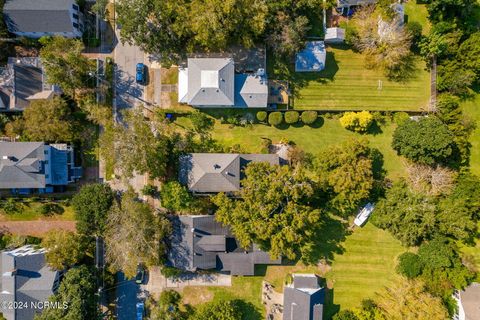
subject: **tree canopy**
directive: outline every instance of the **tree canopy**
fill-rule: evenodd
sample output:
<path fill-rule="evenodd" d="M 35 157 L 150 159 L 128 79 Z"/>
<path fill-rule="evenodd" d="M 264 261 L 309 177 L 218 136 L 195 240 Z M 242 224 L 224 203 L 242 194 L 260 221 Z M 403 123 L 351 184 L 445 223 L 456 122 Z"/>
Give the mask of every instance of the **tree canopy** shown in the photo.
<path fill-rule="evenodd" d="M 43 239 L 42 238 L 41 246 L 46 249 L 46 260 L 49 266 L 57 270 L 63 270 L 80 262 L 85 255 L 85 248 L 79 236 L 72 232 L 61 230 L 55 230 L 47 233 Z"/>
<path fill-rule="evenodd" d="M 359 205 L 361 201 L 367 199 L 373 187 L 374 180 L 373 171 L 373 161 L 372 150 L 369 148 L 367 140 L 352 140 L 339 145 L 332 146 L 320 154 L 316 163 L 317 176 L 321 184 L 331 193 L 330 206 L 334 208 L 343 214 L 350 214 Z"/>
<path fill-rule="evenodd" d="M 87 266 L 83 265 L 82 266 L 70 269 L 65 275 L 56 294 L 50 297 L 48 300 L 61 306 L 68 306 L 64 308 L 47 308 L 40 314 L 35 316 L 36 320 L 80 319 L 97 319 L 99 312 L 97 305 L 97 300 L 95 295 L 96 291 L 95 285 L 96 281 L 92 273 Z"/>
<path fill-rule="evenodd" d="M 152 306 L 150 314 L 150 320 L 178 320 L 187 319 L 186 315 L 180 309 L 181 295 L 177 291 L 171 290 L 166 290 L 161 293 L 159 298 L 157 302 Z"/>
<path fill-rule="evenodd" d="M 109 185 L 105 184 L 89 184 L 82 186 L 79 192 L 75 194 L 72 200 L 72 204 L 75 212 L 76 226 L 77 231 L 81 234 L 88 235 L 98 236 L 102 235 L 104 230 L 108 211 L 113 203 L 113 193 Z"/>
<path fill-rule="evenodd" d="M 314 193 L 314 184 L 305 174 L 301 168 L 293 169 L 287 166 L 273 166 L 267 163 L 259 162 L 249 164 L 245 170 L 245 178 L 241 181 L 242 188 L 239 194 L 240 199 L 231 199 L 221 192 L 211 200 L 218 206 L 216 218 L 219 222 L 231 226 L 233 232 L 243 247 L 247 247 L 255 242 L 262 250 L 269 251 L 271 256 L 276 258 L 283 256 L 292 259 L 298 258 L 300 253 L 304 259 L 313 249 L 313 238 L 321 216 L 321 211 L 310 206 L 310 201 Z"/>
<path fill-rule="evenodd" d="M 194 200 L 186 188 L 176 181 L 172 181 L 167 183 L 162 186 L 160 194 L 162 206 L 167 209 L 173 211 L 179 211 L 177 212 L 188 210 L 191 206 Z"/>
<path fill-rule="evenodd" d="M 227 301 L 221 300 L 220 301 L 207 303 L 200 306 L 192 316 L 192 320 L 242 320 L 245 315 L 243 313 L 241 309 L 236 301 L 226 300 Z"/>
<path fill-rule="evenodd" d="M 164 217 L 160 215 L 155 215 L 149 205 L 140 201 L 132 189 L 124 193 L 119 201 L 115 201 L 108 214 L 104 235 L 106 247 L 106 259 L 114 270 L 123 270 L 127 277 L 135 276 L 137 264 L 142 263 L 149 265 L 157 265 L 165 252 L 164 241 L 171 231 L 171 227 L 169 221 Z"/>
<path fill-rule="evenodd" d="M 412 120 L 406 121 L 398 126 L 393 135 L 392 147 L 400 155 L 402 155 L 411 160 L 422 164 L 433 165 L 436 163 L 443 164 L 449 164 L 454 160 L 456 147 L 454 140 L 454 136 L 447 126 L 434 116 L 429 116 L 416 121 Z"/>

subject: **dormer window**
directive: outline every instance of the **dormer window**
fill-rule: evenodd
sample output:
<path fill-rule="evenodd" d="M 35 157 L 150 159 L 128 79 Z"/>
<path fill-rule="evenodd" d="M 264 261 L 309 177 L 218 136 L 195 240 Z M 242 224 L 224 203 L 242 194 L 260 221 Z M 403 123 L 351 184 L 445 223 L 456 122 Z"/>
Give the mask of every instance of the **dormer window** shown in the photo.
<path fill-rule="evenodd" d="M 77 20 L 79 19 L 79 16 L 78 15 L 74 13 L 73 16 L 74 19 Z"/>
<path fill-rule="evenodd" d="M 79 8 L 77 4 L 72 4 L 72 8 L 76 11 L 79 11 Z"/>

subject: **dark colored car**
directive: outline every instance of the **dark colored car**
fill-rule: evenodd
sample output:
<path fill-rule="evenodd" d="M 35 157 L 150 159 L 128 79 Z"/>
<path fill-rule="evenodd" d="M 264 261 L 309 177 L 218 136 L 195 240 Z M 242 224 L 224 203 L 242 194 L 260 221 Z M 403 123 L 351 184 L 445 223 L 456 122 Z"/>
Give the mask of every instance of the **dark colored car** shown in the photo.
<path fill-rule="evenodd" d="M 143 284 L 143 283 L 145 279 L 145 269 L 143 265 L 138 265 L 137 268 L 137 273 L 135 277 L 135 282 L 138 284 Z"/>
<path fill-rule="evenodd" d="M 145 85 L 146 83 L 146 66 L 142 63 L 137 63 L 136 68 L 136 82 L 139 84 Z"/>

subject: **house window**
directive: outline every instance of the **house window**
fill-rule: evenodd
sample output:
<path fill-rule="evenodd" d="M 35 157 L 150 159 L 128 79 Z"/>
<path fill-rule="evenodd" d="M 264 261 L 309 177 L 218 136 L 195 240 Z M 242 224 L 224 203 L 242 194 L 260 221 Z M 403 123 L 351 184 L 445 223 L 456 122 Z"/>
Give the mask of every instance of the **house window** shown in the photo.
<path fill-rule="evenodd" d="M 48 179 L 49 177 L 48 173 L 47 175 L 46 173 L 45 178 Z"/>
<path fill-rule="evenodd" d="M 78 5 L 74 4 L 72 4 L 72 6 L 74 10 L 78 11 L 79 9 Z"/>
<path fill-rule="evenodd" d="M 44 150 L 44 154 L 47 155 L 48 155 L 48 150 Z"/>
<path fill-rule="evenodd" d="M 80 28 L 78 27 L 80 26 L 76 23 L 73 23 L 73 27 L 76 29 Z"/>
<path fill-rule="evenodd" d="M 45 160 L 45 164 L 47 165 L 49 163 L 48 160 Z"/>
<path fill-rule="evenodd" d="M 73 18 L 77 20 L 79 19 L 79 16 L 77 14 L 73 14 Z"/>

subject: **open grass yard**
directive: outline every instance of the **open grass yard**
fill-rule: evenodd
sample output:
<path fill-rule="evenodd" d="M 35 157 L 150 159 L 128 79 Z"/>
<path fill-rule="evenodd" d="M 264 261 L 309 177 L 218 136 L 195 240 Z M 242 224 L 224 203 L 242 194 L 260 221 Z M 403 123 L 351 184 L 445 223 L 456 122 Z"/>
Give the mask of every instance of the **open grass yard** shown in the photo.
<path fill-rule="evenodd" d="M 74 221 L 74 211 L 72 206 L 67 206 L 59 202 L 55 202 L 58 206 L 58 213 L 53 213 L 49 215 L 44 215 L 40 212 L 41 202 L 28 200 L 18 205 L 18 211 L 14 213 L 7 214 L 3 209 L 0 209 L 0 221 L 24 221 L 43 220 L 47 221 L 51 220 L 60 221 Z"/>
<path fill-rule="evenodd" d="M 369 140 L 371 147 L 377 148 L 383 155 L 384 159 L 384 168 L 391 179 L 396 179 L 405 175 L 405 169 L 402 160 L 391 147 L 392 136 L 395 125 L 389 122 L 380 128 L 379 132 L 375 134 L 368 134 L 364 135 L 352 132 L 347 130 L 342 127 L 337 119 L 326 119 L 322 117 L 312 126 L 302 125 L 289 126 L 285 125 L 280 128 L 273 127 L 268 125 L 258 124 L 248 127 L 236 126 L 232 128 L 227 124 L 221 124 L 218 120 L 214 127 L 213 137 L 226 147 L 230 147 L 237 144 L 241 147 L 242 151 L 248 153 L 259 153 L 262 149 L 262 138 L 270 138 L 274 144 L 282 140 L 292 141 L 305 151 L 315 156 L 328 147 L 328 146 L 338 144 L 353 138 L 365 138 Z M 176 121 L 181 125 L 188 125 L 185 118 L 180 118 Z"/>
<path fill-rule="evenodd" d="M 470 138 L 471 145 L 470 152 L 471 150 L 470 163 L 470 167 L 472 172 L 480 176 L 480 94 L 476 94 L 472 99 L 467 100 L 462 104 L 464 112 L 473 120 L 476 122 L 476 127 L 472 134 Z"/>
<path fill-rule="evenodd" d="M 293 103 L 294 109 L 335 110 L 373 110 L 396 111 L 417 111 L 426 110 L 430 97 L 430 74 L 425 69 L 425 63 L 419 58 L 415 59 L 417 70 L 410 80 L 406 82 L 397 82 L 389 81 L 380 70 L 370 70 L 365 68 L 364 57 L 361 53 L 354 53 L 351 49 L 327 47 L 326 69 L 317 73 L 295 73 L 297 92 Z"/>
<path fill-rule="evenodd" d="M 428 19 L 428 13 L 426 4 L 420 4 L 413 0 L 404 3 L 405 17 L 405 23 L 415 22 L 419 23 L 422 27 L 422 34 L 427 35 L 431 29 L 431 25 Z"/>
<path fill-rule="evenodd" d="M 244 320 L 257 320 L 265 318 L 265 311 L 261 301 L 261 284 L 264 277 L 258 276 L 253 277 L 232 277 L 232 287 L 185 287 L 182 292 L 183 303 L 194 307 L 200 304 L 211 301 L 230 300 L 239 299 L 252 305 L 250 306 L 245 306 L 245 309 L 247 316 Z"/>

